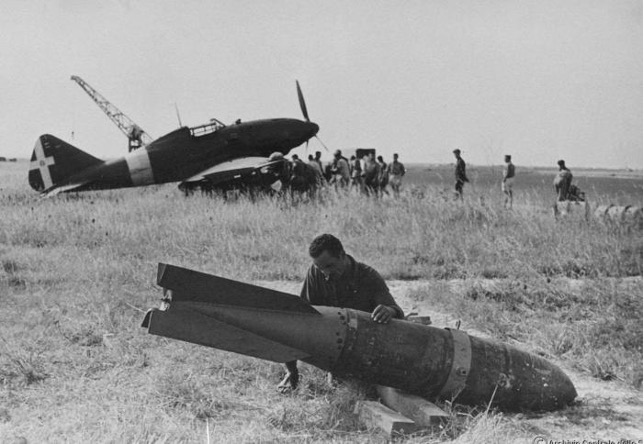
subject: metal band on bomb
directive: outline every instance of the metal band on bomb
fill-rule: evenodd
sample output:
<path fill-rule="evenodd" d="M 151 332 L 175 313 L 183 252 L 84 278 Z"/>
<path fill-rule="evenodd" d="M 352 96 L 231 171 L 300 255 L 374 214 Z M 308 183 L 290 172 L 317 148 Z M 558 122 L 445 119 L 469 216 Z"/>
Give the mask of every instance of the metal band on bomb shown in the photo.
<path fill-rule="evenodd" d="M 456 397 L 466 386 L 466 381 L 470 371 L 472 354 L 471 349 L 471 344 L 468 334 L 460 330 L 447 328 L 451 332 L 453 340 L 454 352 L 452 367 L 447 380 L 441 391 L 439 397 L 448 399 Z"/>

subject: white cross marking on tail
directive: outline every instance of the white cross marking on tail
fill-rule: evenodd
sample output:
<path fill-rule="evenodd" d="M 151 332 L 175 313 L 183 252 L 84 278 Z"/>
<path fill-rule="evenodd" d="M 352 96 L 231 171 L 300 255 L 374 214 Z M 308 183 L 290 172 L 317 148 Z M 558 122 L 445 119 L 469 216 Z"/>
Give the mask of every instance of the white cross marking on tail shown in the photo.
<path fill-rule="evenodd" d="M 31 161 L 30 166 L 30 170 L 39 169 L 42 179 L 44 185 L 44 189 L 50 188 L 53 184 L 50 172 L 49 167 L 55 164 L 54 158 L 53 156 L 45 157 L 44 151 L 42 145 L 40 138 L 39 138 L 34 148 L 35 160 Z"/>

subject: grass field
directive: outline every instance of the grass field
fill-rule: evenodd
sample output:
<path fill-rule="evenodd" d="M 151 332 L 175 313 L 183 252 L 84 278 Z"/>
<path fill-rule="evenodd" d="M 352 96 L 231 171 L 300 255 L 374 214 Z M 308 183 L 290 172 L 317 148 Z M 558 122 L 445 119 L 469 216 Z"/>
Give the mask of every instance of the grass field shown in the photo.
<path fill-rule="evenodd" d="M 326 385 L 322 372 L 305 366 L 303 388 L 292 396 L 279 396 L 274 389 L 283 369 L 278 365 L 148 335 L 139 326 L 145 309 L 157 306 L 162 293 L 154 284 L 157 262 L 166 262 L 246 281 L 267 281 L 269 285 L 295 293 L 310 262 L 306 253 L 311 238 L 324 231 L 339 235 L 349 253 L 377 269 L 389 282 L 405 281 L 393 295 L 406 307 L 452 314 L 476 330 L 550 358 L 579 375 L 628 390 L 641 405 L 642 357 L 642 222 L 619 224 L 576 216 L 554 219 L 551 181 L 555 170 L 519 169 L 514 210 L 503 210 L 498 168 L 470 167 L 464 203 L 452 201 L 451 166 L 411 166 L 404 195 L 398 200 L 389 197 L 379 200 L 327 192 L 314 202 L 288 198 L 251 201 L 243 197 L 229 202 L 197 195 L 185 199 L 174 185 L 59 196 L 42 201 L 26 184 L 26 162 L 0 164 L 0 442 L 91 442 L 207 442 L 370 442 L 381 438 L 359 426 L 351 411 L 356 399 L 366 396 L 364 387 Z M 526 439 L 536 433 L 531 423 L 518 416 L 454 406 L 448 408 L 454 418 L 445 428 L 405 440 L 411 442 L 484 442 Z M 573 171 L 576 183 L 588 193 L 590 204 L 642 205 L 642 174 L 585 174 Z M 564 414 L 582 429 L 606 416 L 606 411 L 581 405 Z M 615 406 L 611 414 L 617 431 L 632 419 L 621 419 Z M 547 434 L 570 429 L 564 426 L 546 428 Z"/>

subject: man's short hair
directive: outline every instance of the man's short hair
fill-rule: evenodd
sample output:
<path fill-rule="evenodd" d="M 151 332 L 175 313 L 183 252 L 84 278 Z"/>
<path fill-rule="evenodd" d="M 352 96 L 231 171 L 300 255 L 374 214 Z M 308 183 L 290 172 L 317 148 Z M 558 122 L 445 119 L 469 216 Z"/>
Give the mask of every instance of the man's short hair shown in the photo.
<path fill-rule="evenodd" d="M 565 161 L 563 160 L 558 160 L 557 164 L 561 166 L 564 166 L 565 165 Z"/>
<path fill-rule="evenodd" d="M 345 252 L 340 240 L 331 234 L 321 234 L 312 241 L 309 248 L 309 255 L 316 260 L 324 251 L 328 251 L 331 256 L 338 258 L 342 256 Z"/>
<path fill-rule="evenodd" d="M 454 149 L 453 152 L 455 154 L 459 154 L 461 153 L 460 149 Z"/>
<path fill-rule="evenodd" d="M 505 155 L 505 159 L 507 160 L 511 160 L 511 155 Z"/>

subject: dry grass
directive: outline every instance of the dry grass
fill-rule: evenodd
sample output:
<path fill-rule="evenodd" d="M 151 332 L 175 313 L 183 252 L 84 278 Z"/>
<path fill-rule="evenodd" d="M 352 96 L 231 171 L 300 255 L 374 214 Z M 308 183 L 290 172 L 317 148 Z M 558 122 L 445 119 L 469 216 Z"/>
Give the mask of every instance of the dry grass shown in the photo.
<path fill-rule="evenodd" d="M 625 228 L 576 218 L 555 222 L 546 197 L 535 191 L 512 211 L 505 211 L 498 202 L 471 198 L 456 204 L 438 187 L 419 188 L 400 199 L 377 200 L 327 193 L 313 203 L 294 199 L 236 200 L 227 202 L 202 196 L 182 197 L 173 185 L 72 195 L 42 201 L 23 185 L 24 175 L 3 165 L 0 171 L 0 377 L 0 441 L 23 436 L 31 442 L 205 442 L 208 432 L 213 442 L 371 442 L 381 438 L 357 425 L 351 412 L 355 401 L 366 394 L 349 386 L 327 387 L 322 372 L 306 366 L 302 390 L 289 398 L 276 395 L 274 388 L 281 374 L 281 366 L 147 335 L 139 326 L 143 309 L 158 305 L 160 293 L 154 284 L 157 262 L 168 262 L 242 280 L 300 280 L 309 264 L 305 251 L 313 235 L 328 231 L 342 238 L 349 252 L 366 261 L 390 279 L 452 279 L 505 278 L 503 286 L 488 293 L 475 285 L 452 298 L 436 298 L 436 305 L 477 321 L 500 339 L 523 341 L 535 350 L 576 361 L 583 370 L 600 377 L 641 378 L 641 288 L 613 288 L 607 277 L 642 276 L 642 226 Z M 456 438 L 463 442 L 509 441 L 526 433 L 503 415 L 456 411 L 446 430 L 408 439 L 412 442 L 439 442 Z M 559 292 L 546 279 L 581 277 L 602 278 L 582 292 Z M 538 327 L 554 319 L 552 329 Z"/>

